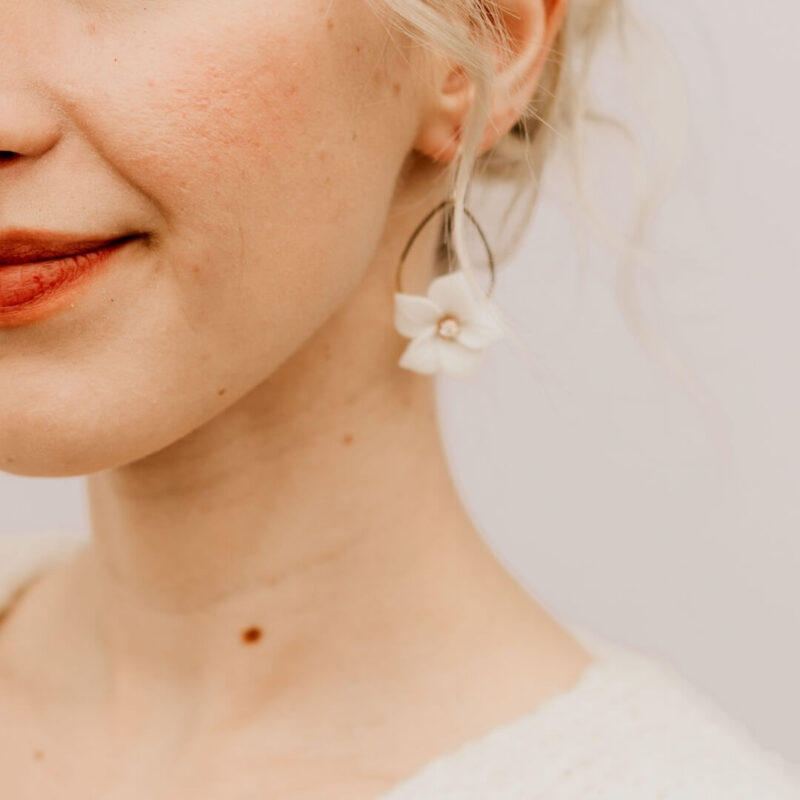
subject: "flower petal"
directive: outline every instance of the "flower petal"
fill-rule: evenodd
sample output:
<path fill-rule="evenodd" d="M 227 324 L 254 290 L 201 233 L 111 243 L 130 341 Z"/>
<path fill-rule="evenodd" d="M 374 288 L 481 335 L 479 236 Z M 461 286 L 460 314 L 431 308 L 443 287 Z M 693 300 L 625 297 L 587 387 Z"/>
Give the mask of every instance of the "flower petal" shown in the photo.
<path fill-rule="evenodd" d="M 455 340 L 444 340 L 440 338 L 437 342 L 438 358 L 441 370 L 447 374 L 462 377 L 472 377 L 479 365 L 483 356 L 483 350 L 468 347 Z"/>
<path fill-rule="evenodd" d="M 439 307 L 431 300 L 425 296 L 402 293 L 394 293 L 394 323 L 397 330 L 404 336 L 411 338 L 416 337 L 435 327 L 437 321 L 441 313 Z"/>
<path fill-rule="evenodd" d="M 439 360 L 437 349 L 437 341 L 438 337 L 432 328 L 431 332 L 425 333 L 412 340 L 405 349 L 398 362 L 399 366 L 423 374 L 432 374 L 438 370 Z"/>
<path fill-rule="evenodd" d="M 440 308 L 443 313 L 453 313 L 462 323 L 472 318 L 477 312 L 478 300 L 462 268 L 457 268 L 449 273 L 439 276 L 432 281 L 426 295 Z"/>

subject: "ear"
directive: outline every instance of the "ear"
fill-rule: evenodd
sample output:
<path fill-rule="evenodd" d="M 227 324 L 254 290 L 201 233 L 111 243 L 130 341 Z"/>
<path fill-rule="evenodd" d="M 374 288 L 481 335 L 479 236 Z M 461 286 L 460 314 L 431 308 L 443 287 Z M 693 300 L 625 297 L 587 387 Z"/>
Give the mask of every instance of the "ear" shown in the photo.
<path fill-rule="evenodd" d="M 523 113 L 535 92 L 554 40 L 562 24 L 568 0 L 497 0 L 501 18 L 494 21 L 505 28 L 511 52 L 502 55 L 502 64 L 496 57 L 497 71 L 493 85 L 488 116 L 477 154 L 485 152 L 507 133 Z M 437 162 L 450 163 L 460 154 L 461 131 L 471 105 L 474 91 L 472 81 L 461 66 L 448 61 L 436 75 L 437 85 L 433 92 L 432 101 L 413 147 Z"/>

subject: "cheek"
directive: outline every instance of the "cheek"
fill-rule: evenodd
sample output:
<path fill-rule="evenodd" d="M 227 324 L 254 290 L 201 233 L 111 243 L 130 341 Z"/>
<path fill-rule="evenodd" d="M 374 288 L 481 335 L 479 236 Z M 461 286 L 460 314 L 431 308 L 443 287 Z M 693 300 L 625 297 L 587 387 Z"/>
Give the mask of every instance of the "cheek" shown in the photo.
<path fill-rule="evenodd" d="M 164 223 L 156 238 L 168 278 L 180 286 L 182 314 L 230 316 L 235 311 L 237 323 L 250 320 L 235 303 L 248 296 L 257 324 L 269 323 L 278 311 L 274 298 L 321 303 L 327 290 L 318 281 L 327 279 L 331 302 L 340 295 L 354 276 L 323 270 L 331 264 L 362 266 L 381 229 L 395 178 L 412 137 L 389 76 L 381 64 L 385 33 L 374 19 L 366 19 L 359 3 L 344 3 L 327 24 L 325 14 L 331 2 L 284 0 L 270 4 L 252 0 L 233 5 L 205 2 L 203 19 L 187 18 L 189 3 L 176 3 L 171 12 L 156 12 L 146 27 L 120 22 L 117 28 L 96 27 L 93 73 L 105 77 L 81 98 L 75 98 L 75 111 L 116 170 L 159 208 Z M 323 292 L 311 290 L 313 280 Z"/>
<path fill-rule="evenodd" d="M 341 61 L 343 43 L 333 40 L 322 19 L 290 9 L 289 0 L 284 0 L 285 12 L 276 7 L 268 18 L 243 4 L 236 6 L 239 17 L 205 18 L 201 27 L 179 17 L 159 19 L 158 40 L 147 39 L 147 57 L 142 59 L 135 35 L 124 52 L 115 46 L 117 74 L 113 86 L 99 87 L 109 120 L 100 133 L 116 166 L 128 174 L 129 179 L 162 205 L 168 222 L 171 216 L 187 217 L 209 204 L 220 210 L 220 200 L 240 199 L 257 186 L 266 195 L 276 196 L 322 168 L 324 180 L 336 162 L 347 158 L 355 125 L 367 120 L 355 120 L 347 83 L 358 81 L 359 64 L 350 62 L 348 72 Z M 337 86 L 330 83 L 330 75 L 340 76 Z"/>

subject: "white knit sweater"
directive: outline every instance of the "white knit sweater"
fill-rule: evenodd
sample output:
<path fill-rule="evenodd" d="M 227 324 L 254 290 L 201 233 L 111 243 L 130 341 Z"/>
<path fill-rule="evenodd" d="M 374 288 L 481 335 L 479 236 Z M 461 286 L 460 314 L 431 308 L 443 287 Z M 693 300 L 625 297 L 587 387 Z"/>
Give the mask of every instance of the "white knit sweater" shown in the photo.
<path fill-rule="evenodd" d="M 378 800 L 800 800 L 800 768 L 758 744 L 747 728 L 717 707 L 667 663 L 571 624 L 570 629 L 597 658 L 575 686 L 527 713 L 429 762 Z M 58 533 L 45 532 L 33 535 L 0 536 L 0 614 L 26 582 L 82 545 L 86 540 Z"/>

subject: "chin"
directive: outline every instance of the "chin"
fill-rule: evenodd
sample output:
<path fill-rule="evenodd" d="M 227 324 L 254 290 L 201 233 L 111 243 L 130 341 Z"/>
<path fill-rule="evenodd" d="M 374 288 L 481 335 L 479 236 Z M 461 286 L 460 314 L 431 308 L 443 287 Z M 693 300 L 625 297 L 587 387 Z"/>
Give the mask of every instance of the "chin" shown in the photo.
<path fill-rule="evenodd" d="M 53 403 L 53 407 L 14 408 L 13 404 L 6 404 L 0 411 L 0 471 L 23 477 L 77 477 L 125 465 L 141 459 L 167 446 L 180 437 L 184 431 L 157 430 L 158 420 L 151 420 L 149 429 L 143 429 L 143 420 L 136 418 L 135 409 L 130 406 L 124 409 L 84 408 L 80 410 L 65 408 Z"/>
<path fill-rule="evenodd" d="M 50 419 L 46 425 L 39 426 L 28 424 L 26 415 L 18 415 L 11 427 L 4 427 L 0 437 L 0 469 L 7 473 L 24 477 L 75 477 L 106 469 L 121 456 L 119 448 L 109 448 L 109 439 L 100 432 L 94 435 L 88 434 L 82 424 L 69 425 L 69 418 L 62 423 Z"/>

